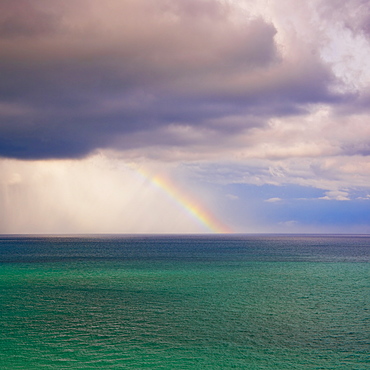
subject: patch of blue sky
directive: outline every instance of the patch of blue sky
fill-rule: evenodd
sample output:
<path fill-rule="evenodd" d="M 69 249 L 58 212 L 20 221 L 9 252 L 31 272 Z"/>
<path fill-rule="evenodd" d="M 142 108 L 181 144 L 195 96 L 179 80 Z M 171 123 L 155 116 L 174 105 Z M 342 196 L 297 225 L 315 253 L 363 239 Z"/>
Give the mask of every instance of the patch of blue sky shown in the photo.
<path fill-rule="evenodd" d="M 266 230 L 276 232 L 322 232 L 325 227 L 328 232 L 353 232 L 355 228 L 359 232 L 368 232 L 370 228 L 370 200 L 365 191 L 358 190 L 351 193 L 351 199 L 345 200 L 325 199 L 325 190 L 295 185 L 280 186 L 266 185 L 261 186 L 241 184 L 226 185 L 230 200 L 228 207 L 228 213 L 232 214 L 235 220 L 252 220 L 252 230 L 248 230 L 248 225 L 241 222 L 239 227 L 247 232 L 253 231 L 254 224 L 264 227 L 255 230 L 258 232 Z"/>

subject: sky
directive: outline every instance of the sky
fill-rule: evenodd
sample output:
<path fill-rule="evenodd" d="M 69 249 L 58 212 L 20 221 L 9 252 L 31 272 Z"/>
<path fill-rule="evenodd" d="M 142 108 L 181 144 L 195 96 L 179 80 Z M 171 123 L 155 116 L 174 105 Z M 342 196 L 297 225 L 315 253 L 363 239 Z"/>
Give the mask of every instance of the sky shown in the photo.
<path fill-rule="evenodd" d="M 370 3 L 366 0 L 278 0 L 7 0 L 1 0 L 0 7 L 0 234 L 169 233 L 370 233 L 370 228 Z"/>

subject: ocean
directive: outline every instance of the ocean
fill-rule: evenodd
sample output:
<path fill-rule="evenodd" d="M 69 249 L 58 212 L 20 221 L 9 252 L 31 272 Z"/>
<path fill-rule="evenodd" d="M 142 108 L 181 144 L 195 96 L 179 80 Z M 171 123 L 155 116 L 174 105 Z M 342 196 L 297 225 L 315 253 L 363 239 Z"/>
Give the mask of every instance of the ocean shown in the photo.
<path fill-rule="evenodd" d="M 370 236 L 318 235 L 220 235 L 156 236 L 26 237 L 0 236 L 0 369 L 273 369 L 336 369 L 351 370 L 370 369 Z"/>

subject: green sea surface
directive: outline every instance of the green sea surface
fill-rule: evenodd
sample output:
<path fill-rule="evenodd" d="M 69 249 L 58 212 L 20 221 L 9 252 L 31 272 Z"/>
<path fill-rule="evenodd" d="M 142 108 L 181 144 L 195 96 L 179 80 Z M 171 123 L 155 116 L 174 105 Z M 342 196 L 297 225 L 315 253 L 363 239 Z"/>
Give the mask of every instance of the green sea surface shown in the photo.
<path fill-rule="evenodd" d="M 33 238 L 0 237 L 0 369 L 275 369 L 370 369 L 370 237 L 277 236 L 195 237 Z"/>

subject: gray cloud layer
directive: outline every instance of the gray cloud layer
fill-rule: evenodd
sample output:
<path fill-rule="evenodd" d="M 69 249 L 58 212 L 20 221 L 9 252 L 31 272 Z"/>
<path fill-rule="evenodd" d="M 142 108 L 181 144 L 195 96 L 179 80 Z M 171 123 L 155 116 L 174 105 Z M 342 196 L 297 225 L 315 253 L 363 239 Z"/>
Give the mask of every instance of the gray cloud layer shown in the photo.
<path fill-rule="evenodd" d="M 365 107 L 368 98 L 336 89 L 339 80 L 328 63 L 324 62 L 315 44 L 307 42 L 298 35 L 289 47 L 279 41 L 279 27 L 262 16 L 253 16 L 232 3 L 212 0 L 157 0 L 119 0 L 66 0 L 62 1 L 30 0 L 8 0 L 0 2 L 0 156 L 25 159 L 82 157 L 100 148 L 124 150 L 153 146 L 186 147 L 191 145 L 218 146 L 229 137 L 237 137 L 251 129 L 265 127 L 270 118 L 307 115 L 314 104 L 325 104 L 349 111 L 356 105 Z M 364 17 L 360 18 L 352 11 L 345 24 L 359 32 L 368 32 L 368 20 Z M 185 135 L 188 131 L 208 132 L 207 136 Z M 356 0 L 357 8 L 366 7 L 366 2 Z M 321 6 L 321 11 L 324 15 L 331 9 Z M 369 152 L 366 144 L 362 152 Z"/>

